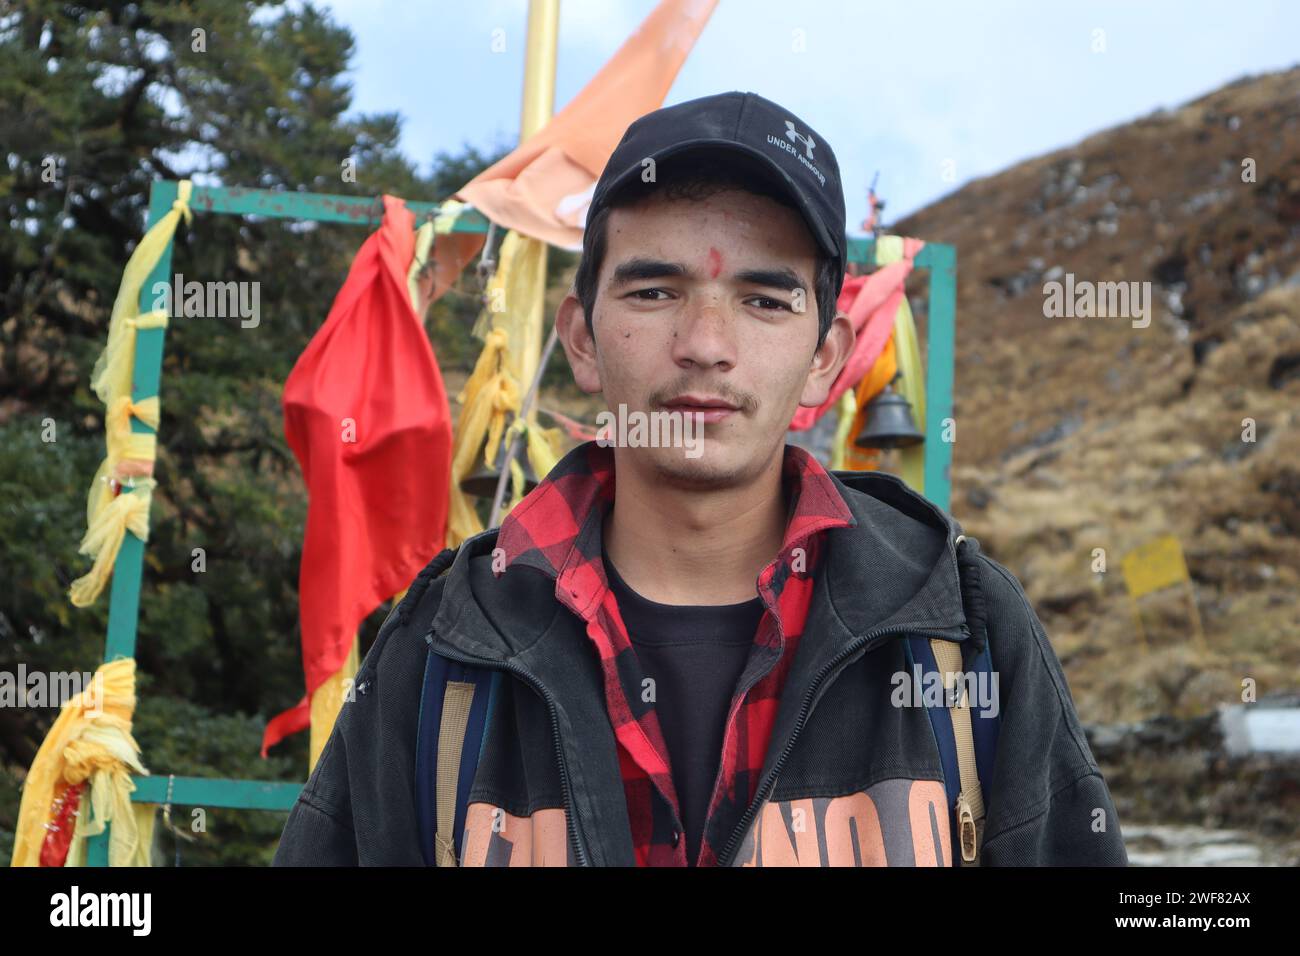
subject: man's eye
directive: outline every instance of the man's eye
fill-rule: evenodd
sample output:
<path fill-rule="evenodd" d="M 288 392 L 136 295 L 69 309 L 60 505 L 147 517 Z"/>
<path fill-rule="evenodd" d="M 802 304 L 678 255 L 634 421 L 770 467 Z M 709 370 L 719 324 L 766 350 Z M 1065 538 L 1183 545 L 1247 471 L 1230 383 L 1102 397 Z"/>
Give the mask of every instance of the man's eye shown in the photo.
<path fill-rule="evenodd" d="M 649 289 L 636 290 L 628 295 L 638 298 L 642 301 L 661 301 L 658 299 L 640 298 L 648 294 L 657 293 L 667 294 L 666 291 L 660 288 L 647 288 Z"/>
<path fill-rule="evenodd" d="M 775 307 L 775 308 L 789 311 L 791 308 L 788 304 L 770 297 L 760 296 L 752 300 L 759 304 L 761 308 L 769 309 Z"/>

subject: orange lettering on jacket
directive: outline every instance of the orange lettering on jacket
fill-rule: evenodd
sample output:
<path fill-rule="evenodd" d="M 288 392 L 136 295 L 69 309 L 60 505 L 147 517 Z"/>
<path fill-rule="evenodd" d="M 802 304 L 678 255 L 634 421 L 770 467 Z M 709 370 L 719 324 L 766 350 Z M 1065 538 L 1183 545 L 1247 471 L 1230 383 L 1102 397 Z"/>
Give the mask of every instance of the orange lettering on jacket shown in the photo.
<path fill-rule="evenodd" d="M 949 866 L 950 829 L 945 790 L 941 782 L 894 779 L 879 782 L 863 791 L 842 796 L 765 802 L 744 838 L 733 866 Z"/>
<path fill-rule="evenodd" d="M 951 841 L 945 789 L 941 782 L 890 778 L 854 794 L 764 803 L 742 842 L 733 866 L 948 866 Z M 562 808 L 543 809 L 521 818 L 489 803 L 479 802 L 469 804 L 460 866 L 571 866 L 566 815 Z"/>
<path fill-rule="evenodd" d="M 501 808 L 478 801 L 467 806 L 465 829 L 463 837 L 461 867 L 530 866 L 567 866 L 569 845 L 566 814 L 562 808 L 541 809 L 526 817 L 515 816 Z"/>

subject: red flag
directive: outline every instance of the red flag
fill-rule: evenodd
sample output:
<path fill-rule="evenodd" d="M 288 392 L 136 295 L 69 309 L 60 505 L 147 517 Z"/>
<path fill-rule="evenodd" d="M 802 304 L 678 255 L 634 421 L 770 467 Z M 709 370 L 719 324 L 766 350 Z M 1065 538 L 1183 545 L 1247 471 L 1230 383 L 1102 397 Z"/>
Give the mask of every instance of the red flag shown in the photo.
<path fill-rule="evenodd" d="M 299 580 L 300 621 L 307 695 L 293 708 L 271 719 L 265 730 L 262 751 L 310 725 L 310 695 L 343 666 L 359 625 L 376 608 L 408 585 L 443 546 L 449 499 L 452 440 L 451 413 L 443 381 L 428 339 L 410 299 L 406 277 L 414 254 L 414 216 L 397 197 L 384 196 L 385 215 L 379 230 L 364 241 L 325 322 L 296 363 L 286 383 L 283 398 L 286 438 L 302 469 L 310 501 Z"/>

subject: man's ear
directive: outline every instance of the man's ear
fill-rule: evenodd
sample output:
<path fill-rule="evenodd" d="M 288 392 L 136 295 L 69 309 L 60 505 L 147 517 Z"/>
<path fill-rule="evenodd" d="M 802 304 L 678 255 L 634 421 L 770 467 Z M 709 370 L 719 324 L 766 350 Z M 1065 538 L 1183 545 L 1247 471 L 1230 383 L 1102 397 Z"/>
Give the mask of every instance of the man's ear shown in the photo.
<path fill-rule="evenodd" d="M 836 378 L 851 354 L 857 335 L 846 312 L 840 311 L 836 315 L 821 345 L 814 354 L 809 374 L 799 401 L 800 406 L 815 408 L 824 403 Z"/>
<path fill-rule="evenodd" d="M 595 340 L 587 327 L 584 308 L 574 292 L 570 291 L 561 302 L 557 310 L 556 319 L 557 335 L 572 368 L 575 382 L 582 391 L 589 394 L 599 393 L 602 389 L 597 361 Z"/>

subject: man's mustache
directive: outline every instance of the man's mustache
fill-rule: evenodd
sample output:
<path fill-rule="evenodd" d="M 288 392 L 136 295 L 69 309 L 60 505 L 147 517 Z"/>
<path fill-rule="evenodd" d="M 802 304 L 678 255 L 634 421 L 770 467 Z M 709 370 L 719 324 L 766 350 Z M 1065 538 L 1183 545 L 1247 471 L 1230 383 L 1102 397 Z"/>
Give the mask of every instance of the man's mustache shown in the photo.
<path fill-rule="evenodd" d="M 716 397 L 735 406 L 741 411 L 752 413 L 757 408 L 757 401 L 751 396 L 743 394 L 730 388 L 686 383 L 680 386 L 656 391 L 650 397 L 650 405 L 660 407 L 677 396 L 685 394 Z"/>

